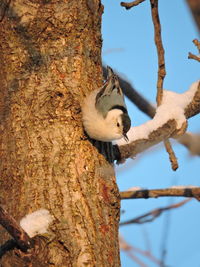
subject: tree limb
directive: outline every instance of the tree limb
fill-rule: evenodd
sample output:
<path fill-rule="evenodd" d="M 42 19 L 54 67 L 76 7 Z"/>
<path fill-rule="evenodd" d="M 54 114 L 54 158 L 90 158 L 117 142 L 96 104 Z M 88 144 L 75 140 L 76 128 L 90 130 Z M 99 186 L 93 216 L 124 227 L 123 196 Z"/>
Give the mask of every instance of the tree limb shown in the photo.
<path fill-rule="evenodd" d="M 174 152 L 171 144 L 169 140 L 169 139 L 165 140 L 164 141 L 165 148 L 169 156 L 169 157 L 171 164 L 172 169 L 175 171 L 178 169 L 178 162 L 176 156 Z"/>
<path fill-rule="evenodd" d="M 140 190 L 136 190 L 120 192 L 120 198 L 123 199 L 136 199 L 143 198 L 145 199 L 150 198 L 167 197 L 171 196 L 172 197 L 183 197 L 196 198 L 199 202 L 200 200 L 200 187 L 178 187 L 178 186 L 173 188 L 159 189 L 152 189 L 150 190 L 146 189 Z"/>
<path fill-rule="evenodd" d="M 158 70 L 157 89 L 157 96 L 156 98 L 158 106 L 160 105 L 162 101 L 163 89 L 163 84 L 165 76 L 166 76 L 165 63 L 164 53 L 165 53 L 162 42 L 161 33 L 161 28 L 158 10 L 158 0 L 150 0 L 151 5 L 152 19 L 154 27 L 154 39 L 157 51 L 158 59 Z"/>
<path fill-rule="evenodd" d="M 5 211 L 1 206 L 0 209 L 0 223 L 8 232 L 14 239 L 16 243 L 22 251 L 26 251 L 32 247 L 33 247 L 33 242 L 26 232 L 25 232 L 12 216 L 7 213 L 9 212 Z"/>
<path fill-rule="evenodd" d="M 178 203 L 169 205 L 165 207 L 159 208 L 152 210 L 151 211 L 133 219 L 122 222 L 118 225 L 122 226 L 130 224 L 141 224 L 149 222 L 151 222 L 161 215 L 164 211 L 167 211 L 173 209 L 178 208 L 182 206 L 188 202 L 192 200 L 190 199 L 186 199 Z"/>
<path fill-rule="evenodd" d="M 193 59 L 199 62 L 200 62 L 200 56 L 199 55 L 197 56 L 193 54 L 190 52 L 188 54 L 188 59 Z M 193 42 L 196 47 L 197 47 L 198 51 L 199 54 L 200 52 L 200 42 L 196 39 L 194 39 Z"/>
<path fill-rule="evenodd" d="M 200 62 L 200 57 L 195 55 L 190 52 L 188 54 L 188 59 L 193 59 L 199 62 Z"/>
<path fill-rule="evenodd" d="M 135 255 L 136 253 L 147 258 L 159 266 L 160 266 L 160 261 L 154 256 L 150 250 L 143 250 L 127 243 L 121 235 L 119 235 L 119 237 L 120 249 L 122 250 L 132 259 L 139 265 L 137 266 L 146 267 L 148 266 L 144 263 Z"/>
<path fill-rule="evenodd" d="M 164 48 L 162 43 L 161 30 L 161 26 L 159 17 L 158 6 L 158 0 L 150 0 L 151 5 L 152 19 L 154 27 L 154 36 L 155 44 L 157 49 L 158 61 L 158 68 L 157 89 L 157 96 L 156 98 L 158 107 L 160 104 L 161 106 L 162 101 L 163 91 L 163 87 L 164 79 L 166 75 L 165 62 L 165 58 L 164 54 L 165 54 Z M 174 171 L 178 168 L 178 162 L 170 142 L 167 138 L 164 142 L 165 148 L 169 156 L 170 162 L 171 162 L 171 166 Z"/>
<path fill-rule="evenodd" d="M 197 47 L 199 54 L 200 52 L 200 41 L 199 43 L 198 39 L 194 39 L 193 41 L 194 45 Z"/>

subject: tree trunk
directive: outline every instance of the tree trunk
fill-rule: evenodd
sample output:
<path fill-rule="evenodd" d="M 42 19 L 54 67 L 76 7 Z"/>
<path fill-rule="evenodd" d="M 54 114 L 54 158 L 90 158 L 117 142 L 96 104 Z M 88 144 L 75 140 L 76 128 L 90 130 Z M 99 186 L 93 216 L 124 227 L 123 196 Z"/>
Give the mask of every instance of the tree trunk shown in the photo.
<path fill-rule="evenodd" d="M 113 167 L 88 139 L 84 134 L 81 117 L 81 103 L 84 96 L 94 89 L 102 85 L 101 44 L 101 17 L 103 9 L 100 0 L 84 0 L 80 1 L 68 0 L 45 0 L 41 1 L 21 0 L 5 0 L 1 2 L 0 45 L 0 132 L 0 203 L 18 222 L 23 216 L 40 208 L 46 208 L 54 216 L 54 220 L 50 227 L 49 232 L 42 237 L 37 237 L 36 247 L 28 253 L 23 253 L 17 247 L 4 253 L 0 260 L 0 267 L 16 267 L 31 266 L 35 267 L 50 266 L 64 267 L 75 266 L 120 266 L 118 242 L 119 198 Z M 4 229 L 0 227 L 0 245 L 4 244 L 10 238 Z"/>

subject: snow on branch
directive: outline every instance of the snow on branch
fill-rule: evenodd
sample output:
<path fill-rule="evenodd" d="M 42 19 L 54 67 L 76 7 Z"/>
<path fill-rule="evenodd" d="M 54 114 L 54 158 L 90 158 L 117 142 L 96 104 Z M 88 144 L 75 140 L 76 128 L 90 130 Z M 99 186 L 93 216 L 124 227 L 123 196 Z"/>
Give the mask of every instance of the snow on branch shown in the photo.
<path fill-rule="evenodd" d="M 152 119 L 155 115 L 156 110 L 153 105 L 149 102 L 141 95 L 140 95 L 132 85 L 132 84 L 123 78 L 122 77 L 119 73 L 117 73 L 119 80 L 120 84 L 123 89 L 124 94 L 127 96 L 130 101 L 134 104 L 143 112 L 148 116 Z M 200 157 L 200 135 L 198 134 L 186 133 L 180 137 L 178 137 L 177 141 L 181 144 L 188 148 L 188 149 L 192 155 L 199 155 Z M 105 66 L 103 66 L 103 75 L 106 80 L 107 74 L 107 70 Z M 189 106 L 188 111 L 192 108 L 190 107 Z M 196 107 L 193 108 L 196 109 Z"/>
<path fill-rule="evenodd" d="M 42 234 L 47 233 L 47 232 L 49 225 L 53 220 L 53 218 L 49 211 L 45 209 L 39 209 L 34 212 L 29 214 L 22 218 L 20 222 L 20 226 L 26 231 L 31 238 L 39 234 Z"/>
<path fill-rule="evenodd" d="M 118 153 L 117 157 L 118 163 L 124 162 L 124 160 L 128 158 L 133 157 L 150 147 L 168 138 L 173 137 L 181 136 L 185 131 L 187 127 L 187 119 L 199 113 L 200 111 L 200 82 L 196 80 L 191 86 L 189 90 L 184 93 L 180 94 L 173 92 L 165 90 L 163 92 L 162 104 L 157 107 L 155 115 L 153 119 L 139 126 L 131 128 L 128 133 L 129 142 L 127 144 L 125 140 L 121 139 L 117 141 L 117 146 Z"/>
<path fill-rule="evenodd" d="M 43 234 L 46 233 L 50 223 L 54 220 L 52 214 L 51 216 L 48 210 L 44 209 L 40 209 L 32 213 L 27 215 L 21 219 L 20 223 L 19 223 L 5 210 L 1 207 L 0 208 L 0 225 L 2 225 L 13 238 L 13 239 L 9 240 L 4 244 L 0 247 L 0 257 L 8 250 L 17 246 L 19 248 L 24 252 L 28 252 L 26 251 L 34 247 L 34 242 L 31 238 L 39 234 Z"/>
<path fill-rule="evenodd" d="M 120 192 L 120 195 L 121 199 L 127 199 L 150 198 L 167 197 L 171 196 L 172 197 L 183 197 L 196 198 L 199 202 L 200 200 L 200 187 L 190 186 L 176 186 L 172 187 L 163 189 L 150 189 L 152 190 L 144 189 L 136 190 Z"/>

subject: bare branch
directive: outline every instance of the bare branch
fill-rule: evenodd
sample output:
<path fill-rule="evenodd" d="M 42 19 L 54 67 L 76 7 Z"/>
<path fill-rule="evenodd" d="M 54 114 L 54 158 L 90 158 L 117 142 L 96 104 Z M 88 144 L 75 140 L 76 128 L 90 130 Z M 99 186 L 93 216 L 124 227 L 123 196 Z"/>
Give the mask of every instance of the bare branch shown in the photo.
<path fill-rule="evenodd" d="M 188 59 L 193 59 L 199 62 L 200 62 L 200 55 L 197 56 L 189 52 L 188 55 Z M 200 42 L 196 39 L 194 39 L 193 42 L 196 47 L 197 47 L 198 51 L 199 54 L 200 52 Z"/>
<path fill-rule="evenodd" d="M 132 8 L 132 7 L 136 6 L 145 1 L 146 0 L 136 0 L 134 1 L 129 3 L 125 2 L 121 2 L 121 6 L 125 7 L 127 10 Z"/>
<path fill-rule="evenodd" d="M 154 38 L 157 50 L 158 58 L 158 71 L 157 90 L 157 102 L 158 106 L 160 105 L 162 101 L 163 89 L 163 84 L 166 73 L 165 66 L 165 62 L 164 53 L 165 53 L 162 42 L 161 33 L 161 28 L 158 10 L 158 0 L 150 0 L 151 6 L 152 17 L 154 28 Z"/>
<path fill-rule="evenodd" d="M 178 167 L 178 162 L 175 154 L 173 150 L 170 141 L 169 143 L 169 139 L 168 139 L 164 141 L 165 148 L 169 156 L 170 162 L 171 162 L 171 166 L 174 171 L 176 171 Z"/>
<path fill-rule="evenodd" d="M 200 113 L 200 81 L 199 81 L 197 90 L 194 96 L 192 101 L 189 103 L 185 109 L 185 114 L 186 118 L 190 118 L 194 116 L 199 113 Z"/>
<path fill-rule="evenodd" d="M 164 55 L 165 53 L 164 48 L 162 42 L 161 31 L 161 27 L 158 10 L 158 0 L 150 0 L 151 6 L 152 17 L 154 28 L 154 36 L 155 44 L 157 49 L 158 61 L 158 69 L 157 90 L 157 98 L 156 96 L 158 106 L 161 105 L 163 93 L 163 87 L 164 79 L 166 75 L 165 64 L 165 59 Z M 178 164 L 177 159 L 174 152 L 169 140 L 168 139 L 164 141 L 165 148 L 169 156 L 170 162 L 171 162 L 171 166 L 174 171 L 178 168 Z"/>
<path fill-rule="evenodd" d="M 190 52 L 188 54 L 188 59 L 193 59 L 199 62 L 200 62 L 200 56 L 197 56 L 193 54 Z"/>
<path fill-rule="evenodd" d="M 200 52 L 200 41 L 199 43 L 198 39 L 194 39 L 193 41 L 194 45 L 197 47 L 199 54 Z"/>
<path fill-rule="evenodd" d="M 151 211 L 133 219 L 125 221 L 126 222 L 122 222 L 118 225 L 122 226 L 130 224 L 141 224 L 154 221 L 157 217 L 158 217 L 165 211 L 181 207 L 182 206 L 188 202 L 192 200 L 191 199 L 187 199 L 178 203 L 166 206 L 167 207 L 158 208 Z"/>
<path fill-rule="evenodd" d="M 120 192 L 120 195 L 121 199 L 131 199 L 146 198 L 144 199 L 150 198 L 167 197 L 171 196 L 172 197 L 183 197 L 196 198 L 199 202 L 200 198 L 200 187 L 178 187 L 178 186 L 173 188 L 159 189 L 155 189 L 147 190 L 149 189 L 140 190 L 136 190 Z"/>
<path fill-rule="evenodd" d="M 143 250 L 127 243 L 121 235 L 119 237 L 120 249 L 127 253 L 127 255 L 135 261 L 139 266 L 144 267 L 148 267 L 134 254 L 136 253 L 141 255 L 147 258 L 156 264 L 158 264 L 160 267 L 160 261 L 153 256 L 150 250 Z"/>
<path fill-rule="evenodd" d="M 26 232 L 25 232 L 12 216 L 9 215 L 7 211 L 5 211 L 1 206 L 0 208 L 0 223 L 8 232 L 14 239 L 16 242 L 16 243 L 22 251 L 25 251 L 30 248 L 33 247 L 33 242 Z"/>
<path fill-rule="evenodd" d="M 193 59 L 199 62 L 200 62 L 200 57 L 195 55 L 190 52 L 188 54 L 188 59 Z"/>

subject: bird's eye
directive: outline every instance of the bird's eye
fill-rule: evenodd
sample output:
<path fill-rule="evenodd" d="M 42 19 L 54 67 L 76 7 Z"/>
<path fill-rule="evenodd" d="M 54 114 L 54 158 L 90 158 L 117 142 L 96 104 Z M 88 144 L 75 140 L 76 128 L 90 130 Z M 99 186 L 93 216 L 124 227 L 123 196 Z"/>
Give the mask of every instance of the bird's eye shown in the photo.
<path fill-rule="evenodd" d="M 120 125 L 121 124 L 117 123 L 117 127 L 120 127 Z"/>

